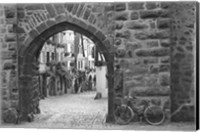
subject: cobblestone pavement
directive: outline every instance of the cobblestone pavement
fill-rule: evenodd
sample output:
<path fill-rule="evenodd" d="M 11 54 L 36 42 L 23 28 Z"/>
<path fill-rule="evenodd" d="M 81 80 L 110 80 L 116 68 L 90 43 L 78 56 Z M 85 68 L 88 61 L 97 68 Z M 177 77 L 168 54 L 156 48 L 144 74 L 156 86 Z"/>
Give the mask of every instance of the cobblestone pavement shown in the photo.
<path fill-rule="evenodd" d="M 137 123 L 135 122 L 128 125 L 123 125 L 111 124 L 105 123 L 105 119 L 107 111 L 107 99 L 94 100 L 95 92 L 86 92 L 88 93 L 74 94 L 68 94 L 60 96 L 53 97 L 49 97 L 44 100 L 41 100 L 40 103 L 41 113 L 36 116 L 34 122 L 28 123 L 30 122 L 22 122 L 21 124 L 17 125 L 6 124 L 2 127 L 4 127 L 37 128 L 75 128 L 102 129 L 113 129 L 146 130 L 194 130 L 194 126 L 195 127 L 193 123 L 165 123 L 164 125 L 158 126 L 151 126 L 147 124 L 143 123 Z"/>

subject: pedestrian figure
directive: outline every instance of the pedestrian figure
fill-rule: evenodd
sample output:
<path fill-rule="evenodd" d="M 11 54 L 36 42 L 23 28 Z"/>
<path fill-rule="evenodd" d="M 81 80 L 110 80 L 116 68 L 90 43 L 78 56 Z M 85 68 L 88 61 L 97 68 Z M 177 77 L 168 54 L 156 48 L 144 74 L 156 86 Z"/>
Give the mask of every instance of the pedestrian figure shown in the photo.
<path fill-rule="evenodd" d="M 92 88 L 92 76 L 90 74 L 88 82 L 88 88 L 91 92 Z"/>
<path fill-rule="evenodd" d="M 96 75 L 94 75 L 93 80 L 94 88 L 96 88 Z"/>
<path fill-rule="evenodd" d="M 74 86 L 75 90 L 75 93 L 79 92 L 78 91 L 79 86 L 77 85 L 79 85 L 78 82 L 78 78 L 76 78 L 75 81 L 75 88 Z"/>

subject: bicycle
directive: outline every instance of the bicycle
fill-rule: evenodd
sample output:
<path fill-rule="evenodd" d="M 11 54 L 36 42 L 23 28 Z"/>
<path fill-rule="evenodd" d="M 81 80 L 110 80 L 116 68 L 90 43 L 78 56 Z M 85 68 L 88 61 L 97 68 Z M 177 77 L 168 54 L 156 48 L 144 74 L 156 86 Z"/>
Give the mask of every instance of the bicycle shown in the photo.
<path fill-rule="evenodd" d="M 140 123 L 144 118 L 146 122 L 151 125 L 159 125 L 163 123 L 165 119 L 165 114 L 161 107 L 155 105 L 151 105 L 150 102 L 151 101 L 147 101 L 143 100 L 142 104 L 140 106 L 136 106 L 137 100 L 137 98 L 136 97 L 132 98 L 131 96 L 127 96 L 124 101 L 127 103 L 122 103 L 121 105 L 117 106 L 117 107 L 114 112 L 114 115 L 116 123 L 122 125 L 126 125 L 130 123 L 134 117 L 135 113 L 136 114 L 140 117 Z"/>

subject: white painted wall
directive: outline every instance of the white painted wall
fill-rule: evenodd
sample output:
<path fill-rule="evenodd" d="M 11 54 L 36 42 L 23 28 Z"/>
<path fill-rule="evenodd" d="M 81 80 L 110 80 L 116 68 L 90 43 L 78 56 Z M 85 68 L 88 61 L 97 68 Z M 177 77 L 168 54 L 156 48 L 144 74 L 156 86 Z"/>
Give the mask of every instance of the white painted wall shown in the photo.
<path fill-rule="evenodd" d="M 107 80 L 106 78 L 107 68 L 106 66 L 102 66 L 100 67 L 96 67 L 96 86 L 97 92 L 100 92 L 101 93 L 103 98 L 106 97 L 108 97 L 108 93 Z"/>

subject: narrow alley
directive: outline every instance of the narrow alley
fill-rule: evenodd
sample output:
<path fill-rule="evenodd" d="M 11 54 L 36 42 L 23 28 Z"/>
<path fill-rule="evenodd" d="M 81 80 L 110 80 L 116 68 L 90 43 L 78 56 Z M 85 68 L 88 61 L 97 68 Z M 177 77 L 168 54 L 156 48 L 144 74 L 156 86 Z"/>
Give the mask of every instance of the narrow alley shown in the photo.
<path fill-rule="evenodd" d="M 67 128 L 83 128 L 92 127 L 91 125 L 98 125 L 105 122 L 105 117 L 107 110 L 107 99 L 95 100 L 94 99 L 96 93 L 94 92 L 85 92 L 87 93 L 73 94 L 66 94 L 62 96 L 52 96 L 40 101 L 40 105 L 41 113 L 35 116 L 35 121 L 30 123 L 24 123 L 20 124 L 25 126 L 29 127 L 58 128 L 64 127 Z"/>
<path fill-rule="evenodd" d="M 104 123 L 105 117 L 107 110 L 107 99 L 95 100 L 94 99 L 96 93 L 94 92 L 85 92 L 87 93 L 75 94 L 67 94 L 62 96 L 56 97 L 51 97 L 47 98 L 44 100 L 40 101 L 41 110 L 41 114 L 37 115 L 36 120 L 35 122 L 39 122 L 42 124 L 47 124 L 50 126 L 57 126 L 63 125 L 63 127 L 71 128 L 82 127 L 92 127 L 88 125 L 93 125 L 97 124 Z"/>

